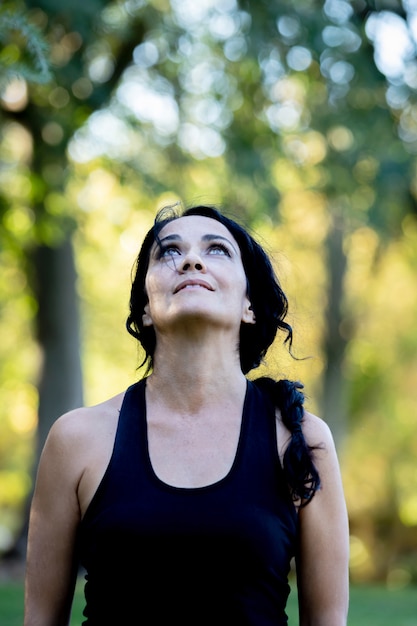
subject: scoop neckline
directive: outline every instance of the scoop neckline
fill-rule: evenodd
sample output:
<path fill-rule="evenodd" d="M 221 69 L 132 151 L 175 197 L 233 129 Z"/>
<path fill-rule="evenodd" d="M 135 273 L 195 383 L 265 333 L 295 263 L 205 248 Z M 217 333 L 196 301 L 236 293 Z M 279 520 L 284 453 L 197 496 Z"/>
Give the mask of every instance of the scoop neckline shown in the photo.
<path fill-rule="evenodd" d="M 245 439 L 244 435 L 247 428 L 248 416 L 248 412 L 247 408 L 249 393 L 250 381 L 246 378 L 246 387 L 238 439 L 232 464 L 226 474 L 214 482 L 194 487 L 190 487 L 175 485 L 168 483 L 159 477 L 153 466 L 150 454 L 149 445 L 146 396 L 146 379 L 144 382 L 144 400 L 143 423 L 143 445 L 145 453 L 146 468 L 153 482 L 165 490 L 186 493 L 192 493 L 208 491 L 217 488 L 230 480 L 235 472 L 240 460 Z"/>

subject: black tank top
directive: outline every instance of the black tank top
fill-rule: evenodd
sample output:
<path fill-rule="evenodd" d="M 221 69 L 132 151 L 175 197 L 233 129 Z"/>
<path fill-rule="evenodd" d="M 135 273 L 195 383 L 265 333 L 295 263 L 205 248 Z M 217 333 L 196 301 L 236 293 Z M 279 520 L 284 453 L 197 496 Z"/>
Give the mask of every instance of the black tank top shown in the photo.
<path fill-rule="evenodd" d="M 274 407 L 266 396 L 253 383 L 248 382 L 236 455 L 229 473 L 216 483 L 198 488 L 179 488 L 164 483 L 154 473 L 148 452 L 145 393 L 146 379 L 127 389 L 121 409 L 113 453 L 105 474 L 81 523 L 79 538 L 80 560 L 86 571 L 84 626 L 167 626 L 173 624 L 180 626 L 279 626 L 288 624 L 285 608 L 289 592 L 288 575 L 297 539 L 297 515 L 284 478 L 277 451 Z"/>

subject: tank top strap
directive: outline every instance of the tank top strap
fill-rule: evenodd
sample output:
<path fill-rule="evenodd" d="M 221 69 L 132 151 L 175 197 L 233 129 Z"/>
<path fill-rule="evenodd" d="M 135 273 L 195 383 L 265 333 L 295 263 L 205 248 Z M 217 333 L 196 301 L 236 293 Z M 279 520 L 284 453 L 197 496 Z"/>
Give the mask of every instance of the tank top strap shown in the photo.
<path fill-rule="evenodd" d="M 126 390 L 120 411 L 119 419 L 114 446 L 114 452 L 119 449 L 125 452 L 133 446 L 136 447 L 143 439 L 143 435 L 146 434 L 146 402 L 145 398 L 146 382 L 146 377 L 133 384 Z"/>
<path fill-rule="evenodd" d="M 282 486 L 283 472 L 278 451 L 276 424 L 276 409 L 269 395 L 264 392 L 256 385 L 252 381 L 248 381 L 247 396 L 243 418 L 242 431 L 243 440 L 242 444 L 243 448 L 242 452 L 243 472 L 250 472 L 251 476 L 247 479 L 255 483 L 259 480 L 264 481 L 277 481 L 278 485 Z"/>

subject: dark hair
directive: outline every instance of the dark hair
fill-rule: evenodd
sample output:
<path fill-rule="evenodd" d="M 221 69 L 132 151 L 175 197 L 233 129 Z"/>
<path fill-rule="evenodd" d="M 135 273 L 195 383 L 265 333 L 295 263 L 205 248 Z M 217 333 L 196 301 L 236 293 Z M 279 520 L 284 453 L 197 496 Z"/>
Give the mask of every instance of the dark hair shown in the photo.
<path fill-rule="evenodd" d="M 265 251 L 241 225 L 212 207 L 203 205 L 189 208 L 181 212 L 170 207 L 159 212 L 156 217 L 154 224 L 145 237 L 136 262 L 135 273 L 132 284 L 130 302 L 130 312 L 126 324 L 128 332 L 139 340 L 145 352 L 143 365 L 147 362 L 149 372 L 152 367 L 156 340 L 153 327 L 144 327 L 142 318 L 147 301 L 145 289 L 145 280 L 149 263 L 150 251 L 154 243 L 158 241 L 160 232 L 166 224 L 180 217 L 191 216 L 201 216 L 213 219 L 223 224 L 233 236 L 238 244 L 247 281 L 247 293 L 257 324 L 242 324 L 239 344 L 241 368 L 244 374 L 259 366 L 280 329 L 286 333 L 285 342 L 292 346 L 292 327 L 284 321 L 288 310 L 288 301 L 276 277 L 271 263 Z"/>
<path fill-rule="evenodd" d="M 287 482 L 291 491 L 292 498 L 302 507 L 309 503 L 320 486 L 320 476 L 314 464 L 313 456 L 314 450 L 321 449 L 322 445 L 309 446 L 306 441 L 302 429 L 302 423 L 304 416 L 304 396 L 302 392 L 303 386 L 300 382 L 285 380 L 276 381 L 267 377 L 260 377 L 254 381 L 257 386 L 268 394 L 273 404 L 279 408 L 283 423 L 292 435 L 285 451 L 283 461 L 283 467 Z"/>
<path fill-rule="evenodd" d="M 152 326 L 144 326 L 142 317 L 148 300 L 145 289 L 145 281 L 148 269 L 151 249 L 155 242 L 159 245 L 159 234 L 164 226 L 179 217 L 200 216 L 211 218 L 223 224 L 233 236 L 238 244 L 247 281 L 247 292 L 255 318 L 256 324 L 241 324 L 239 348 L 241 368 L 244 374 L 259 366 L 275 338 L 278 331 L 283 331 L 286 335 L 284 342 L 291 348 L 293 334 L 291 326 L 284 321 L 288 311 L 288 301 L 280 285 L 268 256 L 256 240 L 237 222 L 221 213 L 214 207 L 200 205 L 180 211 L 173 207 L 164 208 L 157 214 L 154 224 L 146 235 L 136 261 L 130 300 L 130 311 L 126 324 L 128 332 L 140 342 L 145 352 L 145 357 L 141 365 L 147 364 L 147 374 L 152 368 L 156 342 L 155 333 Z M 313 448 L 306 443 L 301 426 L 304 413 L 303 407 L 304 397 L 300 390 L 302 384 L 284 380 L 278 381 L 262 377 L 254 382 L 269 395 L 272 401 L 280 410 L 284 425 L 290 430 L 291 438 L 284 456 L 284 470 L 294 501 L 300 501 L 302 506 L 309 502 L 320 485 L 320 480 L 312 458 Z"/>

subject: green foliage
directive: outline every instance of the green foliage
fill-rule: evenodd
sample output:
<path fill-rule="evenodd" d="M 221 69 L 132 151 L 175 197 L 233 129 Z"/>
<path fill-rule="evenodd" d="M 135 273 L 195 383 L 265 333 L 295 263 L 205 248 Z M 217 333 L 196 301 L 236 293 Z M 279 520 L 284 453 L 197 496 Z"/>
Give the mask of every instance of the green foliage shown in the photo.
<path fill-rule="evenodd" d="M 48 57 L 49 47 L 41 31 L 29 19 L 25 13 L 23 7 L 20 11 L 12 8 L 12 3 L 6 2 L 0 8 L 0 43 L 2 47 L 0 54 L 0 89 L 14 78 L 20 78 L 35 83 L 47 83 L 51 78 L 50 66 Z"/>
<path fill-rule="evenodd" d="M 83 358 L 87 402 L 99 402 L 107 393 L 117 393 L 136 376 L 136 348 L 124 331 L 131 268 L 142 237 L 157 207 L 175 201 L 220 203 L 252 226 L 272 255 L 290 301 L 296 353 L 313 358 L 295 363 L 277 346 L 266 365 L 276 373 L 303 378 L 309 391 L 309 407 L 320 413 L 320 395 L 327 363 L 341 374 L 349 421 L 343 464 L 355 550 L 354 576 L 385 579 L 399 569 L 414 578 L 413 568 L 403 554 L 415 551 L 417 514 L 414 462 L 417 443 L 413 427 L 417 301 L 416 174 L 415 58 L 409 58 L 403 75 L 390 80 L 375 63 L 375 50 L 368 28 L 370 19 L 384 9 L 403 15 L 402 3 L 325 2 L 229 2 L 108 1 L 74 2 L 39 0 L 19 4 L 16 11 L 9 2 L 0 8 L 0 80 L 18 78 L 23 94 L 13 110 L 3 98 L 0 153 L 0 239 L 4 272 L 0 281 L 0 363 L 8 383 L 2 391 L 0 469 L 16 511 L 21 505 L 36 423 L 36 382 L 40 358 L 33 329 L 38 309 L 33 284 L 33 249 L 40 245 L 55 246 L 71 235 L 76 249 L 83 324 Z M 327 259 L 335 234 L 339 234 L 340 273 Z M 342 294 L 331 310 L 331 280 Z M 329 345 L 328 326 L 333 325 L 336 341 Z M 13 487 L 16 476 L 23 476 L 20 492 Z"/>

